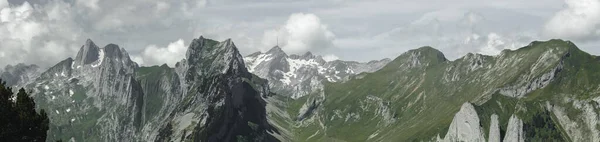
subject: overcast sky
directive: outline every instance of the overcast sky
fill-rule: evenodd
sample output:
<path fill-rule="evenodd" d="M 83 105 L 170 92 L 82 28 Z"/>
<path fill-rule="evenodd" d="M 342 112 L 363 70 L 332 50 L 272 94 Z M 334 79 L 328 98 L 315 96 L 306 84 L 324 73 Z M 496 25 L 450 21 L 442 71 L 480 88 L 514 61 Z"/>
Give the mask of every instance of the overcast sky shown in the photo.
<path fill-rule="evenodd" d="M 73 57 L 88 37 L 101 47 L 109 43 L 114 43 L 125 48 L 136 62 L 146 66 L 166 63 L 172 66 L 176 62 L 182 59 L 191 40 L 200 36 L 217 40 L 231 38 L 244 55 L 259 51 L 265 51 L 276 45 L 278 39 L 281 47 L 288 53 L 302 54 L 307 51 L 333 59 L 364 61 L 385 58 L 393 58 L 408 50 L 428 45 L 441 50 L 450 59 L 455 59 L 470 52 L 492 55 L 497 54 L 504 49 L 515 49 L 523 46 L 534 40 L 545 40 L 553 38 L 561 38 L 571 40 L 584 50 L 596 55 L 600 54 L 600 0 L 420 0 L 222 0 L 33 0 L 0 0 L 0 66 L 19 63 L 36 64 L 46 68 L 68 57 Z"/>

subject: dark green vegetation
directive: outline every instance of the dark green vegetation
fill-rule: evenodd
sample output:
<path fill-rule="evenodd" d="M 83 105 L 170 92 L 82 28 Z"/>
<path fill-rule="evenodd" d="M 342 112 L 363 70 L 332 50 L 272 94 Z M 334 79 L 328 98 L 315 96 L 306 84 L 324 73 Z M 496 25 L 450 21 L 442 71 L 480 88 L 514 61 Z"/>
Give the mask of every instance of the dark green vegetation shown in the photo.
<path fill-rule="evenodd" d="M 422 47 L 402 54 L 377 72 L 360 74 L 345 82 L 337 83 L 325 83 L 324 101 L 313 115 L 314 119 L 301 122 L 297 121 L 292 124 L 297 126 L 291 130 L 296 141 L 329 141 L 333 140 L 350 141 L 424 141 L 435 140 L 437 136 L 444 138 L 455 114 L 466 101 L 474 104 L 484 135 L 488 139 L 491 115 L 495 114 L 499 116 L 500 137 L 505 138 L 509 118 L 514 115 L 524 122 L 523 129 L 528 141 L 568 141 L 572 139 L 560 125 L 557 118 L 547 104 L 563 109 L 574 122 L 583 123 L 582 112 L 573 107 L 572 103 L 564 100 L 587 100 L 599 97 L 600 73 L 600 63 L 597 58 L 580 50 L 571 41 L 551 40 L 541 42 L 536 40 L 529 45 L 514 51 L 504 50 L 500 55 L 492 56 L 469 54 L 453 61 L 448 61 L 440 51 L 430 47 Z M 299 104 L 292 101 L 287 108 L 293 108 L 288 113 L 292 117 L 296 115 Z M 306 99 L 297 99 L 304 104 Z"/>
<path fill-rule="evenodd" d="M 45 141 L 49 127 L 49 119 L 44 109 L 39 110 L 40 113 L 36 112 L 34 100 L 28 95 L 22 87 L 16 95 L 16 101 L 12 99 L 14 94 L 9 86 L 8 88 L 5 83 L 0 78 L 0 116 L 0 136 L 0 140 L 5 141 Z"/>
<path fill-rule="evenodd" d="M 499 124 L 501 140 L 503 139 L 506 133 L 509 120 L 512 114 L 518 113 L 524 124 L 523 129 L 525 136 L 526 141 L 564 141 L 566 140 L 558 126 L 559 125 L 552 120 L 552 113 L 539 104 L 534 102 L 522 101 L 518 99 L 503 96 L 499 94 L 494 94 L 492 98 L 482 105 L 475 107 L 482 125 L 484 132 L 489 132 L 491 120 L 490 117 L 493 113 L 499 115 Z M 527 108 L 526 113 L 521 110 L 516 110 L 520 107 Z M 488 139 L 489 138 L 488 133 L 484 133 Z"/>

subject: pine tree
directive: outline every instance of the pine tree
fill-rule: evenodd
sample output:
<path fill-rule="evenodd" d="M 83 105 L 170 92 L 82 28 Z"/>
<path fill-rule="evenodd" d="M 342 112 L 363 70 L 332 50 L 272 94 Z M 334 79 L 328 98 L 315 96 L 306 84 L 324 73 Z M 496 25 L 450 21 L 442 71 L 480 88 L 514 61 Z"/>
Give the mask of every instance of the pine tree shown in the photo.
<path fill-rule="evenodd" d="M 13 96 L 12 88 L 6 86 L 6 83 L 0 79 L 0 140 L 7 141 L 45 141 L 49 127 L 49 119 L 44 109 L 41 109 L 38 114 L 35 109 L 35 101 L 26 92 L 22 87 L 18 92 L 15 99 Z"/>

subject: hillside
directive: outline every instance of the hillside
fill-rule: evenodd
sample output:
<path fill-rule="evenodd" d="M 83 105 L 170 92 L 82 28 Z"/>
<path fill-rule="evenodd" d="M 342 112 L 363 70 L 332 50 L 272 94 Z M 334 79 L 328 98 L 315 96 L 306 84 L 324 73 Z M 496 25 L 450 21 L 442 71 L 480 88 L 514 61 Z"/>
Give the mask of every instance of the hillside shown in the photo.
<path fill-rule="evenodd" d="M 600 63 L 595 57 L 580 50 L 570 41 L 551 40 L 542 42 L 538 41 L 514 51 L 506 50 L 496 57 L 477 54 L 470 54 L 453 61 L 448 61 L 441 52 L 431 47 L 422 47 L 404 53 L 376 72 L 360 74 L 345 82 L 325 83 L 324 91 L 320 92 L 325 100 L 315 106 L 309 118 L 304 120 L 287 120 L 293 141 L 461 141 L 504 140 L 529 141 L 539 139 L 565 141 L 598 141 L 598 115 L 600 111 L 600 82 L 596 78 L 600 77 Z M 306 106 L 298 107 L 293 100 L 281 106 L 293 117 L 293 112 Z M 273 119 L 284 120 L 284 117 L 273 117 Z"/>

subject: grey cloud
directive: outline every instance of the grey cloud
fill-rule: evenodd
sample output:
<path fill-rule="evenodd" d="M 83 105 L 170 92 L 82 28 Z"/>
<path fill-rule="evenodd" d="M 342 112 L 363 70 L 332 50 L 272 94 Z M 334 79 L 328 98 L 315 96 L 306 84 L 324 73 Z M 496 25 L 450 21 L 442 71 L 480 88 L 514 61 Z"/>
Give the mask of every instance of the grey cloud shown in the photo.
<path fill-rule="evenodd" d="M 551 38 L 565 38 L 580 41 L 588 41 L 592 40 L 596 41 L 600 39 L 600 0 L 565 0 L 567 7 L 564 9 L 558 12 L 546 23 L 544 31 L 545 36 Z"/>
<path fill-rule="evenodd" d="M 220 41 L 231 37 L 244 55 L 273 46 L 263 43 L 265 32 L 285 25 L 290 16 L 295 13 L 310 13 L 319 17 L 321 25 L 327 25 L 327 30 L 336 36 L 323 42 L 335 48 L 320 48 L 315 54 L 334 55 L 344 60 L 357 60 L 361 61 L 388 57 L 393 58 L 406 50 L 426 45 L 430 45 L 440 49 L 448 56 L 457 57 L 468 52 L 484 52 L 484 49 L 497 49 L 505 47 L 491 46 L 494 48 L 486 48 L 489 35 L 493 33 L 499 35 L 503 41 L 518 43 L 522 41 L 538 39 L 538 34 L 542 29 L 545 21 L 562 8 L 563 2 L 559 0 L 533 0 L 529 1 L 515 0 L 498 1 L 494 0 L 423 0 L 419 1 L 411 0 L 301 0 L 297 1 L 287 0 L 208 0 L 204 1 L 190 0 L 173 1 L 161 0 L 100 0 L 96 1 L 84 0 L 46 1 L 32 0 L 36 12 L 28 20 L 40 25 L 41 32 L 32 36 L 22 35 L 0 28 L 0 32 L 11 36 L 22 37 L 26 39 L 0 37 L 0 47 L 5 55 L 0 58 L 14 59 L 9 62 L 1 62 L 0 66 L 22 62 L 38 64 L 42 67 L 47 67 L 60 60 L 73 55 L 88 37 L 101 44 L 114 43 L 126 48 L 132 56 L 143 57 L 146 50 L 153 45 L 157 49 L 168 49 L 169 44 L 182 39 L 185 46 L 195 37 L 203 35 Z M 460 23 L 465 14 L 470 11 L 483 15 L 483 20 L 470 25 L 473 21 Z M 421 25 L 411 24 L 428 14 L 443 11 L 450 15 L 433 15 L 433 20 Z M 462 44 L 466 39 L 473 36 L 474 33 L 482 37 L 469 44 Z M 12 6 L 18 5 L 23 0 L 9 0 Z M 590 41 L 581 46 L 592 46 L 597 42 Z M 25 57 L 12 57 L 19 53 Z"/>

